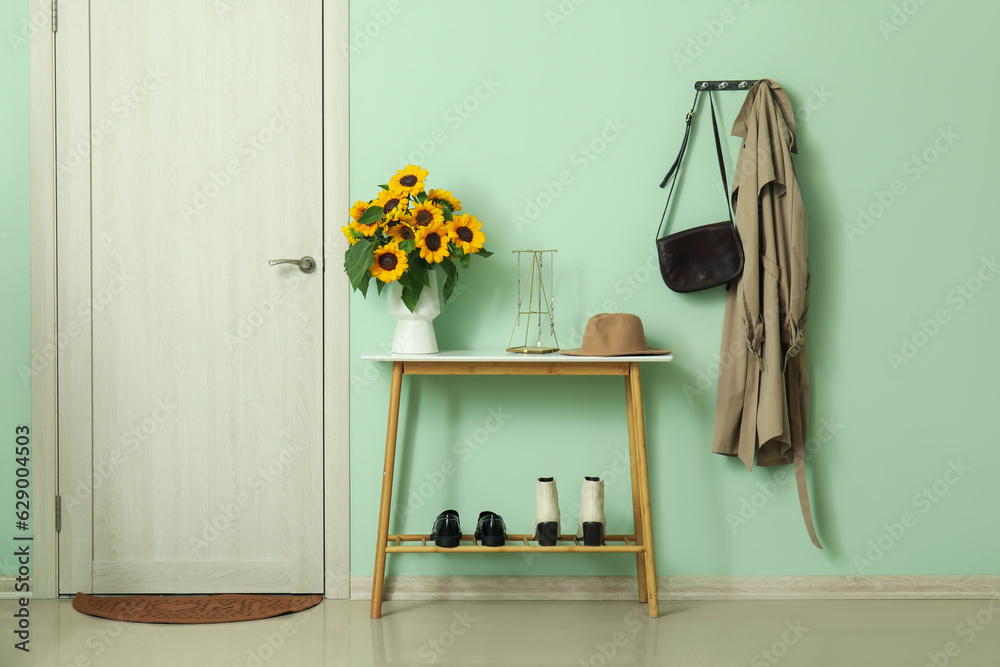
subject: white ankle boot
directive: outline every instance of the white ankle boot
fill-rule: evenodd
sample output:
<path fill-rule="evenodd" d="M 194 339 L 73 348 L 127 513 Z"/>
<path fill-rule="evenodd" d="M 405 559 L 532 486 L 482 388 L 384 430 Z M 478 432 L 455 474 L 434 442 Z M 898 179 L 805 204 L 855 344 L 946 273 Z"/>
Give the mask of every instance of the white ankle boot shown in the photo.
<path fill-rule="evenodd" d="M 604 481 L 598 477 L 585 477 L 583 483 L 579 526 L 577 534 L 577 539 L 583 539 L 585 546 L 601 546 L 604 540 L 606 521 L 604 509 Z"/>
<path fill-rule="evenodd" d="M 545 477 L 537 479 L 536 490 L 536 500 L 535 533 L 532 539 L 537 540 L 540 546 L 555 546 L 560 536 L 560 513 L 555 479 L 551 477 Z"/>

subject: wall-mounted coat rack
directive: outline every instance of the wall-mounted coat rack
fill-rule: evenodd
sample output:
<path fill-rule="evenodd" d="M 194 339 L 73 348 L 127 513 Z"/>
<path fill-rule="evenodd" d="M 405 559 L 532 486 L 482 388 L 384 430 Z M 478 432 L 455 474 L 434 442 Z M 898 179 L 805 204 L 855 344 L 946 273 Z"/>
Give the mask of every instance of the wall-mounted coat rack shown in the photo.
<path fill-rule="evenodd" d="M 720 81 L 697 81 L 694 85 L 696 91 L 715 91 L 738 90 L 747 90 L 759 81 L 757 80 L 722 80 Z"/>

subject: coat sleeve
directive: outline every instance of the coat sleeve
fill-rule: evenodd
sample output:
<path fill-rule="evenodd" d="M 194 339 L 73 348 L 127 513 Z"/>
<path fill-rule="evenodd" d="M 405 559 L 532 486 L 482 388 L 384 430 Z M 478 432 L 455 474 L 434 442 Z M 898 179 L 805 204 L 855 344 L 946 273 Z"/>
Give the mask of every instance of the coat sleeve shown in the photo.
<path fill-rule="evenodd" d="M 788 212 L 787 219 L 789 239 L 787 262 L 786 266 L 788 291 L 783 337 L 787 337 L 787 347 L 784 361 L 785 365 L 800 352 L 805 343 L 809 299 L 810 273 L 808 260 L 807 227 L 807 218 L 800 191 L 794 165 L 791 160 L 791 152 L 786 150 L 785 154 L 787 179 L 784 204 Z"/>

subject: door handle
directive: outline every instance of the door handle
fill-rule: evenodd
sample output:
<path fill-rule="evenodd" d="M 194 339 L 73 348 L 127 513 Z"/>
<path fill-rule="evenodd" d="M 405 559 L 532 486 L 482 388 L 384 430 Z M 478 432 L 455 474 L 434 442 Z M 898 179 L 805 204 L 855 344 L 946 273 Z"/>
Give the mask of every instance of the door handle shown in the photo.
<path fill-rule="evenodd" d="M 316 267 L 316 262 L 311 256 L 305 256 L 300 259 L 275 259 L 269 260 L 269 265 L 273 266 L 281 264 L 296 264 L 301 272 L 309 274 L 315 271 Z"/>

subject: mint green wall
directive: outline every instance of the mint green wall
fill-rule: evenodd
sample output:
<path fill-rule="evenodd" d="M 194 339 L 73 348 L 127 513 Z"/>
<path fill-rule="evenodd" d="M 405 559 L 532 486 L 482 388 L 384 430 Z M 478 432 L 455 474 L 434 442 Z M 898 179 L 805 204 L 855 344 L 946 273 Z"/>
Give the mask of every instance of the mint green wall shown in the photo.
<path fill-rule="evenodd" d="M 352 199 L 365 198 L 413 153 L 430 173 L 430 186 L 450 188 L 481 219 L 495 256 L 462 274 L 465 290 L 436 321 L 442 348 L 501 348 L 507 343 L 514 304 L 512 248 L 557 247 L 557 323 L 561 343 L 576 346 L 587 316 L 603 310 L 634 312 L 643 317 L 650 342 L 675 349 L 675 363 L 644 368 L 658 566 L 663 575 L 995 573 L 1000 502 L 996 372 L 999 287 L 991 263 L 1000 243 L 989 178 L 995 172 L 994 89 L 986 87 L 996 55 L 992 31 L 1000 8 L 983 2 L 971 7 L 927 3 L 891 33 L 894 3 L 811 4 L 746 1 L 684 6 L 672 3 L 512 2 L 497 4 L 352 2 Z M 723 293 L 679 295 L 667 291 L 651 268 L 652 233 L 664 199 L 656 184 L 675 152 L 694 79 L 769 75 L 787 88 L 798 111 L 800 146 L 798 165 L 809 216 L 813 287 L 810 321 L 813 437 L 820 447 L 810 464 L 814 506 L 824 551 L 811 547 L 803 530 L 792 483 L 778 485 L 773 500 L 758 494 L 772 477 L 709 454 L 715 384 L 700 394 L 717 360 Z M 483 508 L 503 513 L 512 532 L 531 529 L 534 476 L 553 473 L 559 479 L 565 529 L 572 529 L 581 476 L 616 468 L 627 451 L 620 382 L 608 379 L 424 378 L 408 382 L 393 531 L 423 532 L 447 506 L 460 510 L 468 528 Z M 30 418 L 30 393 L 16 366 L 29 363 L 27 49 L 8 37 L 21 34 L 24 2 L 0 5 L 0 128 L 0 279 L 3 283 L 0 349 L 6 370 L 0 386 L 0 489 L 12 489 L 11 430 Z M 356 361 L 352 368 L 352 571 L 361 576 L 371 572 L 388 384 L 387 368 Z M 628 573 L 631 557 L 513 556 L 484 557 L 390 557 L 389 573 Z M 700 222 L 718 218 L 708 124 L 696 131 L 680 214 Z M 352 301 L 352 355 L 387 345 L 393 328 L 383 299 Z M 565 169 L 573 180 L 531 224 L 516 226 L 513 219 Z M 610 529 L 627 530 L 629 486 L 623 479 L 607 486 Z M 465 437 L 482 439 L 490 410 L 501 411 L 506 423 L 465 461 L 452 448 Z M 603 153 L 590 162 L 577 151 L 601 135 L 609 119 L 624 126 Z M 402 520 L 400 509 L 423 479 L 434 493 Z M 745 525 L 730 528 L 726 514 L 739 515 L 743 499 L 762 505 Z M 719 95 L 724 125 L 730 125 L 743 95 Z M 894 369 L 888 353 L 904 354 L 902 338 L 924 344 Z M 891 549 L 868 564 L 854 562 L 880 540 Z M 951 461 L 971 468 L 952 486 L 943 479 Z M 431 483 L 447 461 L 462 470 L 437 488 Z M 897 541 L 886 529 L 908 511 L 913 519 Z M 10 554 L 11 521 L 0 521 L 0 549 Z M 911 160 L 926 151 L 935 162 L 922 172 Z M 878 207 L 895 182 L 898 195 L 880 214 Z M 859 206 L 875 216 L 858 227 Z M 356 32 L 375 19 L 367 42 Z M 692 63 L 674 62 L 690 46 Z M 0 575 L 14 569 L 0 557 Z M 701 55 L 688 43 L 701 38 Z"/>
<path fill-rule="evenodd" d="M 1000 538 L 998 387 L 1000 310 L 1000 233 L 993 193 L 996 154 L 995 28 L 1000 8 L 988 3 L 726 1 L 695 3 L 542 1 L 352 2 L 351 119 L 351 199 L 370 198 L 394 171 L 412 159 L 430 171 L 429 186 L 451 189 L 481 220 L 494 256 L 461 275 L 468 289 L 446 308 L 435 325 L 442 348 L 503 349 L 516 305 L 512 249 L 556 247 L 557 332 L 563 346 L 576 346 L 588 316 L 608 309 L 641 315 L 650 343 L 675 349 L 676 362 L 643 367 L 658 570 L 663 575 L 996 574 Z M 676 152 L 695 79 L 768 76 L 786 87 L 798 114 L 800 151 L 797 164 L 810 221 L 812 402 L 810 483 L 823 552 L 811 546 L 802 524 L 793 481 L 772 485 L 773 475 L 709 453 L 724 293 L 673 294 L 653 270 L 653 236 L 665 196 L 656 186 Z M 457 508 L 470 532 L 480 510 L 500 511 L 512 532 L 530 532 L 537 475 L 557 476 L 565 530 L 573 530 L 582 476 L 609 470 L 627 451 L 621 381 L 595 378 L 418 378 L 407 380 L 392 532 L 426 532 L 441 509 Z M 388 367 L 358 361 L 362 351 L 388 346 L 393 327 L 384 298 L 352 297 L 352 572 L 371 574 L 387 409 Z M 631 556 L 391 556 L 391 574 L 582 574 L 635 572 Z M 720 218 L 708 114 L 700 115 L 677 218 L 703 224 Z M 629 484 L 621 479 L 607 486 L 610 531 L 630 530 Z M 564 169 L 571 180 L 530 225 L 516 220 Z M 464 437 L 483 438 L 491 409 L 510 417 L 466 461 L 452 447 Z M 730 127 L 744 95 L 719 94 L 723 124 Z M 430 498 L 404 518 L 400 510 L 422 481 Z M 604 133 L 611 142 L 592 161 L 578 152 Z M 730 139 L 730 171 L 740 144 Z"/>
<path fill-rule="evenodd" d="M 16 425 L 30 424 L 30 378 L 26 379 L 19 373 L 18 366 L 30 366 L 29 215 L 29 169 L 28 48 L 22 37 L 22 21 L 27 15 L 27 2 L 0 3 L 0 150 L 0 286 L 0 365 L 3 369 L 0 379 L 0 575 L 16 573 L 17 567 L 12 556 L 14 549 L 13 534 L 22 532 L 14 528 L 14 482 L 15 478 L 14 443 Z"/>

